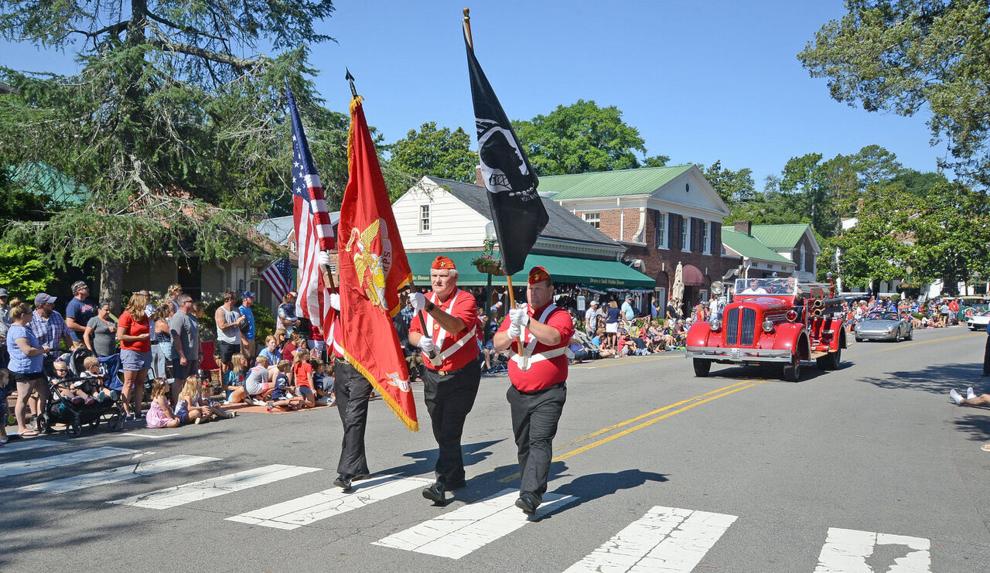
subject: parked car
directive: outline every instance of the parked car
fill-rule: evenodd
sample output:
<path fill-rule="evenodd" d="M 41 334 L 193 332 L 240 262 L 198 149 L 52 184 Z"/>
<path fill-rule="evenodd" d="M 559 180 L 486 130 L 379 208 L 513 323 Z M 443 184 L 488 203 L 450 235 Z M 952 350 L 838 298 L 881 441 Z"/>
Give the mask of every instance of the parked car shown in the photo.
<path fill-rule="evenodd" d="M 986 331 L 988 323 L 990 323 L 990 311 L 980 313 L 975 313 L 967 319 L 967 326 L 974 331 Z"/>
<path fill-rule="evenodd" d="M 913 336 L 913 327 L 911 321 L 893 312 L 886 312 L 882 313 L 871 313 L 856 326 L 855 333 L 855 338 L 858 343 L 866 340 L 892 340 L 896 342 L 903 340 L 911 340 Z"/>

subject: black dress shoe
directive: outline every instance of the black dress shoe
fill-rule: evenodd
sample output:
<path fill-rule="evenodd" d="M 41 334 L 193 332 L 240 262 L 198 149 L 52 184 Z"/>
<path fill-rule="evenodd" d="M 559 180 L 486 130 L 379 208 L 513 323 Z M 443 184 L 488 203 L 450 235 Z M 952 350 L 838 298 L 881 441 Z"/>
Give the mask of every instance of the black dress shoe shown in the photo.
<path fill-rule="evenodd" d="M 437 505 L 443 505 L 446 503 L 445 494 L 445 487 L 443 483 L 439 481 L 436 481 L 429 487 L 422 490 L 423 497 L 433 502 Z"/>
<path fill-rule="evenodd" d="M 515 503 L 516 507 L 520 508 L 525 513 L 529 515 L 535 514 L 540 502 L 536 497 L 528 493 L 522 493 Z"/>
<path fill-rule="evenodd" d="M 345 493 L 351 492 L 353 488 L 351 483 L 351 479 L 346 477 L 340 474 L 333 482 L 332 484 L 342 489 L 341 490 Z"/>

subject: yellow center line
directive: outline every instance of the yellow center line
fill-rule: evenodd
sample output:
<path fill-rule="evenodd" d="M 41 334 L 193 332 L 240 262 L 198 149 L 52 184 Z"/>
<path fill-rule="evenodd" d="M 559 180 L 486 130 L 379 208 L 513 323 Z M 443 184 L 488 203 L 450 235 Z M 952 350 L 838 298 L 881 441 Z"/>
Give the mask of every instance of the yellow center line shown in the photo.
<path fill-rule="evenodd" d="M 626 365 L 632 365 L 632 363 L 624 361 L 621 357 L 617 359 L 600 359 L 595 361 L 591 364 L 583 364 L 570 367 L 571 370 L 598 369 Z M 676 358 L 685 359 L 684 351 L 669 351 L 669 354 L 659 355 L 655 355 L 644 357 L 635 357 L 635 363 L 638 364 Z"/>
<path fill-rule="evenodd" d="M 691 402 L 702 399 L 708 396 L 722 392 L 731 388 L 743 385 L 752 381 L 744 380 L 731 384 L 667 405 L 603 428 L 591 433 L 583 435 L 573 440 L 569 443 L 575 443 L 587 440 L 639 421 L 665 411 L 670 410 Z"/>
<path fill-rule="evenodd" d="M 877 353 L 884 352 L 889 352 L 920 344 L 928 344 L 945 342 L 969 338 L 973 337 L 973 333 L 967 333 L 965 334 L 949 336 L 944 338 L 923 340 L 913 340 L 906 343 L 895 343 L 894 347 L 881 349 L 876 351 Z"/>

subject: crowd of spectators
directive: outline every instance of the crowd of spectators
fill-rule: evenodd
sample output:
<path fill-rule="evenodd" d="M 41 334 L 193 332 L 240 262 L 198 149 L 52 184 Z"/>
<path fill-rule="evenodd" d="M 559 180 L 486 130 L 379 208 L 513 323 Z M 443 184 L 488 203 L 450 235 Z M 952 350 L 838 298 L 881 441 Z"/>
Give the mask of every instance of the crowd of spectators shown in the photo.
<path fill-rule="evenodd" d="M 956 325 L 964 322 L 968 315 L 977 311 L 971 307 L 967 308 L 957 297 L 934 297 L 926 300 L 908 297 L 871 296 L 843 302 L 841 310 L 848 331 L 852 332 L 858 323 L 872 316 L 887 313 L 896 313 L 902 318 L 911 322 L 914 328 L 942 328 Z"/>

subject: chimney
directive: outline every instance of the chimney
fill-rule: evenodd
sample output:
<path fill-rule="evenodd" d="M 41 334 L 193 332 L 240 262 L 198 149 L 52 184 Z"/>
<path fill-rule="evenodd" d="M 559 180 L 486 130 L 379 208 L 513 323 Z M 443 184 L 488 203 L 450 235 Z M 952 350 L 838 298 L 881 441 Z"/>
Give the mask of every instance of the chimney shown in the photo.
<path fill-rule="evenodd" d="M 736 221 L 734 224 L 734 230 L 737 232 L 743 233 L 747 235 L 751 235 L 751 229 L 752 225 L 751 221 Z"/>
<path fill-rule="evenodd" d="M 485 187 L 485 183 L 483 178 L 481 166 L 477 164 L 475 171 L 475 184 L 482 187 Z"/>

